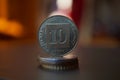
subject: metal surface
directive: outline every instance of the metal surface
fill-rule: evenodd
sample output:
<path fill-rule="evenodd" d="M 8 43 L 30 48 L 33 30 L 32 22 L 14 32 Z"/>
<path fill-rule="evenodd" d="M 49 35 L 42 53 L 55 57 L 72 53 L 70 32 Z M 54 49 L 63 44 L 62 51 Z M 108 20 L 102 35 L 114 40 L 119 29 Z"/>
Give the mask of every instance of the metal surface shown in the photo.
<path fill-rule="evenodd" d="M 40 64 L 41 62 L 40 67 L 41 67 L 45 69 L 52 70 L 71 70 L 75 69 L 73 70 L 78 69 L 78 57 L 76 56 L 72 56 L 68 57 L 49 57 L 47 58 L 39 57 Z"/>
<path fill-rule="evenodd" d="M 78 35 L 78 31 L 74 23 L 73 22 L 73 21 L 66 17 L 58 15 L 54 16 L 48 18 L 44 21 L 40 27 L 39 32 L 39 36 L 38 34 L 40 46 L 49 54 L 53 56 L 62 56 L 67 53 L 71 51 L 75 46 L 77 41 Z"/>

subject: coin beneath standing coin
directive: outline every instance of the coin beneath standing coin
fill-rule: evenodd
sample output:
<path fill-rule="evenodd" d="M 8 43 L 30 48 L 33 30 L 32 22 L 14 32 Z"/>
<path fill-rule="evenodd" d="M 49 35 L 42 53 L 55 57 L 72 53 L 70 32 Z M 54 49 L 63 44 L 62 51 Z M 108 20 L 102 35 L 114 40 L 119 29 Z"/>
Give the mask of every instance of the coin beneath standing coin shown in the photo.
<path fill-rule="evenodd" d="M 78 30 L 76 26 L 72 20 L 64 16 L 56 15 L 57 16 L 53 16 L 46 19 L 41 25 L 39 29 L 39 36 L 38 34 L 40 46 L 44 49 L 43 50 L 52 56 L 62 56 L 71 51 L 75 46 L 77 42 L 78 36 Z"/>
<path fill-rule="evenodd" d="M 78 57 L 74 55 L 72 55 L 71 57 L 69 53 L 68 56 L 60 57 L 55 58 L 57 57 L 40 57 L 38 58 L 41 64 L 40 63 L 40 67 L 45 69 L 52 70 L 58 70 L 60 71 L 63 70 L 61 71 L 66 70 L 71 70 L 78 69 L 79 68 L 78 63 Z"/>

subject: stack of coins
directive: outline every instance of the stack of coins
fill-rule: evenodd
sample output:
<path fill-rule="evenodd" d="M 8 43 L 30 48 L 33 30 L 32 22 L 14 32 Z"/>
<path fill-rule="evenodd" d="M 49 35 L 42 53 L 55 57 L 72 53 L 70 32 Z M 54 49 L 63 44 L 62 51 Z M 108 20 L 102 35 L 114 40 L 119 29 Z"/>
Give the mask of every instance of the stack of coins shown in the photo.
<path fill-rule="evenodd" d="M 78 36 L 78 30 L 76 26 L 75 25 L 72 20 L 64 16 L 56 15 L 57 16 L 52 16 L 46 19 L 41 25 L 39 29 L 39 33 L 38 38 L 39 36 L 39 42 L 41 47 L 44 51 L 50 55 L 52 56 L 50 57 L 39 57 L 40 65 L 42 68 L 52 70 L 70 70 L 78 68 L 78 60 L 77 56 L 74 55 L 70 56 L 65 56 L 67 55 L 71 55 L 67 53 L 71 52 L 75 47 L 77 42 Z"/>

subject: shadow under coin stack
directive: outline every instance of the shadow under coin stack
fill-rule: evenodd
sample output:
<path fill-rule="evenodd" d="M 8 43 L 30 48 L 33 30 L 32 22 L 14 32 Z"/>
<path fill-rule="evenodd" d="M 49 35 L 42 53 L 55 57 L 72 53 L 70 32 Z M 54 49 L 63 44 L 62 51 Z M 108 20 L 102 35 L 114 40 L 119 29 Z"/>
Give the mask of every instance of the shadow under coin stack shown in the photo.
<path fill-rule="evenodd" d="M 78 59 L 76 55 L 69 53 L 71 54 L 67 54 L 72 51 L 73 48 L 75 48 L 77 42 L 78 36 L 78 30 L 76 26 L 73 22 L 73 21 L 68 18 L 64 16 L 58 15 L 55 16 L 52 16 L 46 19 L 41 25 L 39 29 L 39 33 L 38 38 L 39 36 L 39 42 L 41 47 L 44 51 L 50 55 L 52 56 L 50 57 L 39 57 L 40 65 L 42 68 L 50 70 L 70 70 L 77 69 L 78 67 Z"/>

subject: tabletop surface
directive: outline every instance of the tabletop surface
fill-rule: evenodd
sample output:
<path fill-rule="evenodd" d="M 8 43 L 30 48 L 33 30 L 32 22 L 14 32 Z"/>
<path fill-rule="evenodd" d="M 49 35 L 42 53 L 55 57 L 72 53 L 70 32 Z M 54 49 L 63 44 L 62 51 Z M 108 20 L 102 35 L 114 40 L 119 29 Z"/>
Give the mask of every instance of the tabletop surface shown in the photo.
<path fill-rule="evenodd" d="M 0 80 L 119 80 L 120 78 L 120 48 L 118 47 L 107 47 L 93 46 L 81 47 L 77 47 L 77 49 L 73 51 L 78 57 L 79 59 L 79 69 L 77 70 L 59 72 L 43 70 L 44 69 L 39 68 L 39 61 L 37 60 L 38 56 L 39 55 L 43 55 L 39 47 L 38 43 L 30 42 L 25 43 L 14 41 L 1 41 L 0 44 Z"/>

